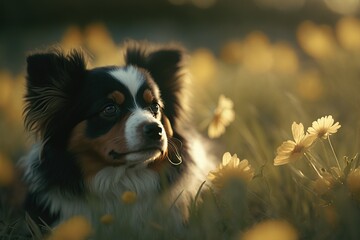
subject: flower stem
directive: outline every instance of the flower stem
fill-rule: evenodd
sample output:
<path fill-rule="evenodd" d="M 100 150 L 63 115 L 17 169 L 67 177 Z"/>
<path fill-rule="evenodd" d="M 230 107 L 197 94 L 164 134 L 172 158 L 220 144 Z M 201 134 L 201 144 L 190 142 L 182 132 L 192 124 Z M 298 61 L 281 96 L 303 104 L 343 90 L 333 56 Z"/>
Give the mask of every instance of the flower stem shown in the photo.
<path fill-rule="evenodd" d="M 327 137 L 329 138 L 327 138 L 331 149 L 335 159 L 338 167 L 340 171 L 341 169 L 340 164 L 334 149 L 329 136 Z"/>
<path fill-rule="evenodd" d="M 312 153 L 308 151 L 307 153 L 306 151 L 306 155 L 305 153 L 307 159 L 310 161 L 312 161 L 312 163 L 320 169 L 324 167 L 323 166 L 319 161 Z"/>
<path fill-rule="evenodd" d="M 293 166 L 294 165 L 288 164 L 289 168 L 298 176 L 301 178 L 307 178 L 303 173 L 303 172 Z"/>
<path fill-rule="evenodd" d="M 307 155 L 309 154 L 304 153 L 305 156 L 308 161 L 315 171 L 320 178 L 324 178 L 323 177 L 320 173 L 318 169 L 316 167 L 312 161 L 311 156 Z"/>

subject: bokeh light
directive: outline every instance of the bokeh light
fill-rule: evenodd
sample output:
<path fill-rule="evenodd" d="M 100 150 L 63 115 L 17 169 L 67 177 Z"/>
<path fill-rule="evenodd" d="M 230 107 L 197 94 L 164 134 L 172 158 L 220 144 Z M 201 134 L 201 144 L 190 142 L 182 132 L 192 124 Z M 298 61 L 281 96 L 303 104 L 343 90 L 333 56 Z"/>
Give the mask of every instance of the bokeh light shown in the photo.
<path fill-rule="evenodd" d="M 324 0 L 325 3 L 328 8 L 337 13 L 342 14 L 353 14 L 359 11 L 359 8 L 360 4 L 359 0 Z"/>
<path fill-rule="evenodd" d="M 324 85 L 321 80 L 320 75 L 316 70 L 308 70 L 308 71 L 301 73 L 298 79 L 297 86 L 297 90 L 299 94 L 299 96 L 306 100 L 311 101 L 316 101 L 320 99 L 323 95 L 325 91 L 324 86 Z"/>
<path fill-rule="evenodd" d="M 50 240 L 85 240 L 89 238 L 89 237 L 92 233 L 92 227 L 88 220 L 85 217 L 81 216 L 75 216 L 60 224 L 53 230 L 51 234 L 47 239 Z"/>
<path fill-rule="evenodd" d="M 222 46 L 220 54 L 220 58 L 227 63 L 233 64 L 240 63 L 242 63 L 241 62 L 243 58 L 243 45 L 241 41 L 239 40 L 231 40 L 227 42 Z"/>
<path fill-rule="evenodd" d="M 332 30 L 329 26 L 323 25 L 318 25 L 310 21 L 305 21 L 301 23 L 297 30 L 297 37 L 299 44 L 304 51 L 311 56 L 315 58 L 325 58 L 333 55 L 336 50 L 336 42 Z"/>
<path fill-rule="evenodd" d="M 64 33 L 62 38 L 60 42 L 60 44 L 65 51 L 68 51 L 74 48 L 78 48 L 82 46 L 84 43 L 84 38 L 82 32 L 79 27 L 74 25 L 75 26 L 69 26 Z"/>
<path fill-rule="evenodd" d="M 5 156 L 1 153 L 0 154 L 0 187 L 8 186 L 13 183 L 13 182 L 15 179 L 15 167 L 13 163 Z"/>
<path fill-rule="evenodd" d="M 240 240 L 261 240 L 265 239 L 270 240 L 298 240 L 299 238 L 297 231 L 291 224 L 285 221 L 281 220 L 266 220 L 268 221 L 261 222 L 257 224 L 252 228 L 246 232 L 245 233 Z"/>
<path fill-rule="evenodd" d="M 194 82 L 202 84 L 206 84 L 210 82 L 215 79 L 218 71 L 217 61 L 214 55 L 209 49 L 204 48 L 200 48 L 191 53 L 191 58 L 190 67 L 190 71 L 193 76 Z"/>
<path fill-rule="evenodd" d="M 289 43 L 285 42 L 274 43 L 272 51 L 273 51 L 273 68 L 276 72 L 284 74 L 295 74 L 298 70 L 300 66 L 299 67 L 300 64 L 299 59 L 295 50 Z"/>
<path fill-rule="evenodd" d="M 243 45 L 243 59 L 242 63 L 245 68 L 251 72 L 258 73 L 263 73 L 268 71 L 272 68 L 273 62 L 272 50 L 269 41 L 268 37 L 263 33 L 259 31 L 251 32 L 244 40 Z"/>
<path fill-rule="evenodd" d="M 354 17 L 344 17 L 339 20 L 336 25 L 336 34 L 339 42 L 341 46 L 345 49 L 349 51 L 359 51 L 360 49 L 360 20 Z"/>

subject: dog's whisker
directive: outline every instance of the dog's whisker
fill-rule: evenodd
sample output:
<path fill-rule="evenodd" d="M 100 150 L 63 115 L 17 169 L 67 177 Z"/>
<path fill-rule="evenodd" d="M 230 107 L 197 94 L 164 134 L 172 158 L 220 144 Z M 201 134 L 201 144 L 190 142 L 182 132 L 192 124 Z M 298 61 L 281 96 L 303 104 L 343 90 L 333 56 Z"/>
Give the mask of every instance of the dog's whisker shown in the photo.
<path fill-rule="evenodd" d="M 178 162 L 177 163 L 172 161 L 168 156 L 169 155 L 166 156 L 168 160 L 172 165 L 177 166 L 181 164 L 182 164 L 182 158 L 181 157 L 177 159 L 180 161 Z"/>
<path fill-rule="evenodd" d="M 177 146 L 172 140 L 172 139 L 169 139 L 168 144 L 169 142 L 169 149 L 173 152 L 175 157 L 177 158 L 178 162 L 173 162 L 169 156 L 169 152 L 166 156 L 168 160 L 171 164 L 176 166 L 181 164 L 182 163 L 181 150 L 179 151 Z M 175 139 L 180 143 L 180 147 L 182 150 L 182 143 L 179 139 L 175 138 L 173 138 L 174 141 Z"/>
<path fill-rule="evenodd" d="M 174 143 L 169 143 L 171 144 L 169 145 L 172 149 L 174 152 L 175 156 L 179 159 L 181 159 L 181 154 L 178 150 L 176 146 L 177 145 L 172 144 Z"/>

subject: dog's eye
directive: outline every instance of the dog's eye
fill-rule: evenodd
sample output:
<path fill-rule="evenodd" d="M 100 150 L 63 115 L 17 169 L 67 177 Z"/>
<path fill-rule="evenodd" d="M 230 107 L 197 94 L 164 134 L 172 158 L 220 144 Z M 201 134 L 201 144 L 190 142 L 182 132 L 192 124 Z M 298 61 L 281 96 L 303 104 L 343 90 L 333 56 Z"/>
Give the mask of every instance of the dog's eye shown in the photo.
<path fill-rule="evenodd" d="M 152 103 L 150 106 L 150 111 L 156 116 L 160 111 L 160 105 L 157 103 Z"/>
<path fill-rule="evenodd" d="M 106 117 L 112 117 L 116 115 L 118 111 L 119 110 L 117 106 L 113 104 L 111 104 L 106 106 L 105 106 L 102 111 L 102 115 Z"/>

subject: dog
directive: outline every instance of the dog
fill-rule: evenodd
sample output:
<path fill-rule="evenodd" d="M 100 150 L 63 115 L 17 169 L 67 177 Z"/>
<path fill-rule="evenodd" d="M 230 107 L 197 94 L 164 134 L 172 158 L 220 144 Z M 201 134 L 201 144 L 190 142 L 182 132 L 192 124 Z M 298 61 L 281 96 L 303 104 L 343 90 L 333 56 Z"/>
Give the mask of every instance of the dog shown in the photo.
<path fill-rule="evenodd" d="M 118 223 L 136 231 L 148 224 L 159 209 L 169 209 L 169 215 L 179 226 L 185 221 L 189 202 L 214 165 L 210 160 L 201 139 L 192 126 L 189 116 L 188 91 L 189 74 L 187 68 L 187 55 L 184 49 L 176 45 L 157 45 L 133 41 L 125 44 L 124 66 L 104 66 L 91 69 L 87 69 L 85 54 L 80 50 L 75 49 L 66 53 L 58 48 L 30 54 L 27 58 L 27 76 L 24 113 L 25 128 L 36 136 L 37 141 L 26 156 L 21 159 L 20 165 L 23 170 L 28 192 L 24 205 L 26 210 L 32 218 L 53 227 L 75 215 L 86 216 L 94 225 L 98 222 L 101 215 L 110 214 L 121 217 Z M 136 200 L 130 204 L 122 202 L 120 198 L 126 192 L 134 193 Z"/>

